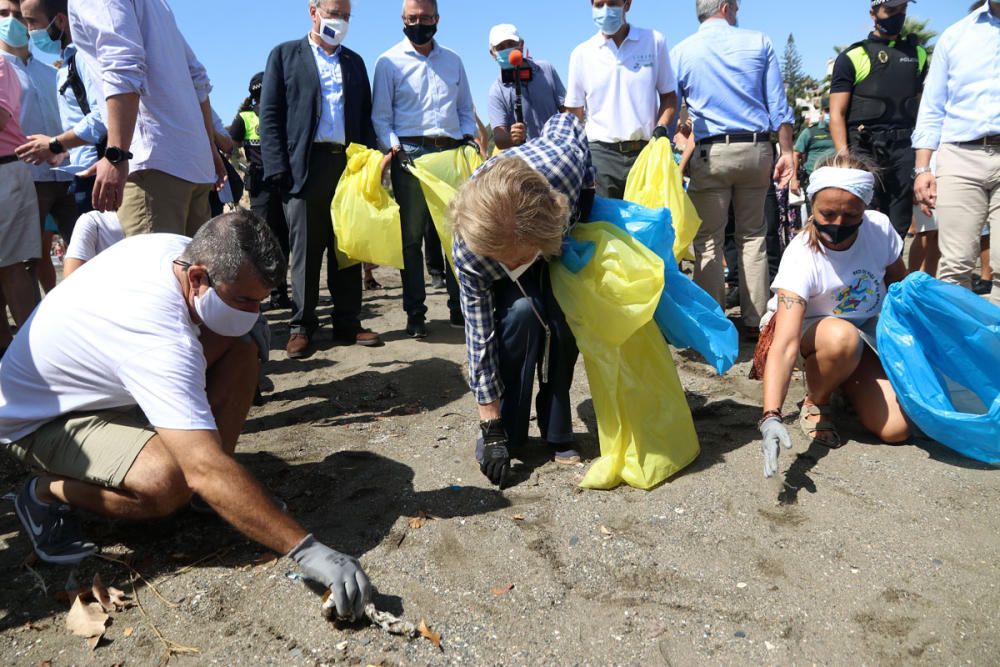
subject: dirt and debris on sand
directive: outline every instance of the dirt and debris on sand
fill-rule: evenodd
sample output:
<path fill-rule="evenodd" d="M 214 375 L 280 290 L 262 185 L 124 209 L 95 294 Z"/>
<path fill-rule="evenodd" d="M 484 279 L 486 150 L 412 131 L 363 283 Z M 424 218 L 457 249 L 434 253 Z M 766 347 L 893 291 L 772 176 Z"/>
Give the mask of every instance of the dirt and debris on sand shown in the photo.
<path fill-rule="evenodd" d="M 806 446 L 803 434 L 791 423 L 795 449 L 781 454 L 782 478 L 764 481 L 757 430 L 760 385 L 745 379 L 751 349 L 744 348 L 741 363 L 722 379 L 688 352 L 675 354 L 703 448 L 691 467 L 654 491 L 583 492 L 577 486 L 584 468 L 556 466 L 538 440 L 519 454 L 515 486 L 501 493 L 489 486 L 472 458 L 478 415 L 464 382 L 463 332 L 449 327 L 443 290 L 430 296 L 430 337 L 421 342 L 406 339 L 397 273 L 380 269 L 376 275 L 390 289 L 366 294 L 367 325 L 382 333 L 387 345 L 373 349 L 332 346 L 329 327 L 318 333 L 320 349 L 306 360 L 287 361 L 282 350 L 288 327 L 277 312 L 267 402 L 252 412 L 236 455 L 324 542 L 359 557 L 378 588 L 377 606 L 441 637 L 439 642 L 393 636 L 372 625 L 338 626 L 322 618 L 320 599 L 286 558 L 278 560 L 213 517 L 186 511 L 167 521 L 138 525 L 87 520 L 87 531 L 116 562 L 92 558 L 72 574 L 73 582 L 89 582 L 94 576 L 137 597 L 139 605 L 114 613 L 96 651 L 65 629 L 69 569 L 24 562 L 30 551 L 10 503 L 0 504 L 0 566 L 5 574 L 0 601 L 0 663 L 14 665 L 164 664 L 172 647 L 195 649 L 172 655 L 171 664 L 389 665 L 566 665 L 828 664 L 901 665 L 997 664 L 1000 660 L 1000 471 L 971 462 L 924 440 L 897 447 L 875 445 L 848 416 L 841 417 L 849 444 L 838 451 Z M 597 453 L 594 416 L 581 363 L 575 385 L 576 429 L 588 460 Z M 3 493 L 18 490 L 25 472 L 8 463 L 1 476 Z M 787 409 L 792 412 L 804 389 L 796 378 Z"/>

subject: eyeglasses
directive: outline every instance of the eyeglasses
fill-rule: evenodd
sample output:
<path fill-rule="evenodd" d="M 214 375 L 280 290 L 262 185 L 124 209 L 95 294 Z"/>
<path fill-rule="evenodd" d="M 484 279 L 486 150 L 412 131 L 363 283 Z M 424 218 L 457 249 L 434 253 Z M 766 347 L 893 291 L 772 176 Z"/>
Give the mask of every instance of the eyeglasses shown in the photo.
<path fill-rule="evenodd" d="M 411 15 L 402 17 L 405 25 L 412 26 L 419 24 L 427 26 L 435 24 L 438 19 L 438 15 Z"/>
<path fill-rule="evenodd" d="M 325 19 L 332 20 L 339 19 L 349 23 L 351 19 L 351 13 L 343 13 L 334 11 L 332 12 L 322 11 L 321 9 L 320 13 L 321 17 Z"/>

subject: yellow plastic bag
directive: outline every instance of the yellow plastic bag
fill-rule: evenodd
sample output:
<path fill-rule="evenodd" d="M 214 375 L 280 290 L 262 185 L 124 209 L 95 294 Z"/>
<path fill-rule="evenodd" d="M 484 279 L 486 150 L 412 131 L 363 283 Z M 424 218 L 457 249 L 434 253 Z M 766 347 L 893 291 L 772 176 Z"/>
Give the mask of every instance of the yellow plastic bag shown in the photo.
<path fill-rule="evenodd" d="M 351 144 L 347 150 L 347 166 L 338 185 L 331 209 L 337 248 L 352 260 L 403 269 L 402 236 L 399 207 L 381 182 L 381 167 L 382 153 L 358 144 Z"/>
<path fill-rule="evenodd" d="M 650 490 L 692 462 L 700 450 L 690 411 L 667 344 L 653 319 L 664 285 L 664 263 L 626 232 L 608 223 L 597 222 L 577 225 L 572 234 L 574 241 L 594 243 L 594 257 L 577 273 L 572 273 L 563 262 L 550 264 L 553 291 L 576 338 L 584 360 L 598 423 L 601 457 L 591 466 L 580 485 L 588 489 L 610 489 L 624 483 L 637 488 Z"/>
<path fill-rule="evenodd" d="M 677 260 L 692 259 L 689 249 L 702 223 L 695 207 L 684 189 L 683 175 L 675 161 L 669 139 L 659 138 L 651 142 L 643 149 L 628 175 L 624 199 L 649 208 L 670 208 L 675 233 L 674 256 Z"/>
<path fill-rule="evenodd" d="M 452 249 L 452 224 L 448 211 L 448 206 L 460 187 L 468 180 L 476 169 L 484 163 L 479 151 L 469 146 L 464 146 L 460 148 L 423 155 L 415 160 L 411 172 L 420 181 L 427 205 L 450 264 L 453 264 Z"/>

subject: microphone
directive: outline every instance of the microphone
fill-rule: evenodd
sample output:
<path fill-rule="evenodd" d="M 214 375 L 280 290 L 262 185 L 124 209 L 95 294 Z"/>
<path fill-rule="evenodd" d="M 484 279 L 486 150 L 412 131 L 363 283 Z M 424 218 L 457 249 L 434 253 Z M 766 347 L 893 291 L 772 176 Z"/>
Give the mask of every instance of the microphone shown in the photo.
<path fill-rule="evenodd" d="M 510 54 L 508 59 L 511 65 L 516 68 L 520 67 L 523 63 L 523 53 L 519 50 L 513 50 Z"/>

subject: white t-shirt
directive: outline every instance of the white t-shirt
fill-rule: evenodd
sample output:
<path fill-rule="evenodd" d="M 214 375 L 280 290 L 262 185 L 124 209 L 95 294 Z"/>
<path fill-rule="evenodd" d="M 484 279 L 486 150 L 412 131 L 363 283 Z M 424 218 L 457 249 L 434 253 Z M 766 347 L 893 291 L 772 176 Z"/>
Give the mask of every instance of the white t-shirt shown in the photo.
<path fill-rule="evenodd" d="M 903 250 L 903 243 L 886 215 L 875 211 L 867 211 L 856 241 L 849 249 L 838 252 L 823 247 L 823 252 L 817 252 L 808 246 L 808 234 L 802 232 L 794 238 L 783 255 L 778 273 L 771 287 L 774 294 L 768 305 L 768 310 L 773 313 L 777 307 L 777 290 L 782 289 L 793 293 L 807 300 L 806 318 L 831 316 L 854 321 L 865 321 L 879 314 L 886 294 L 885 277 L 886 269 L 898 260 Z"/>
<path fill-rule="evenodd" d="M 125 239 L 90 261 L 46 296 L 20 331 L 0 363 L 0 443 L 13 443 L 54 419 L 71 412 L 87 412 L 138 405 L 154 427 L 182 430 L 216 430 L 216 426 L 206 395 L 206 363 L 199 336 L 171 264 L 191 241 L 186 236 L 151 234 Z"/>
<path fill-rule="evenodd" d="M 125 238 L 121 225 L 115 212 L 105 212 L 91 211 L 80 216 L 74 226 L 70 244 L 66 252 L 66 259 L 76 259 L 86 262 L 90 261 L 98 254 Z"/>
<path fill-rule="evenodd" d="M 661 95 L 677 91 L 676 81 L 665 38 L 657 31 L 631 26 L 628 35 L 619 49 L 613 41 L 600 33 L 575 48 L 571 55 L 565 107 L 585 108 L 587 116 L 587 136 L 590 141 L 614 142 L 650 139 L 656 126 Z"/>

